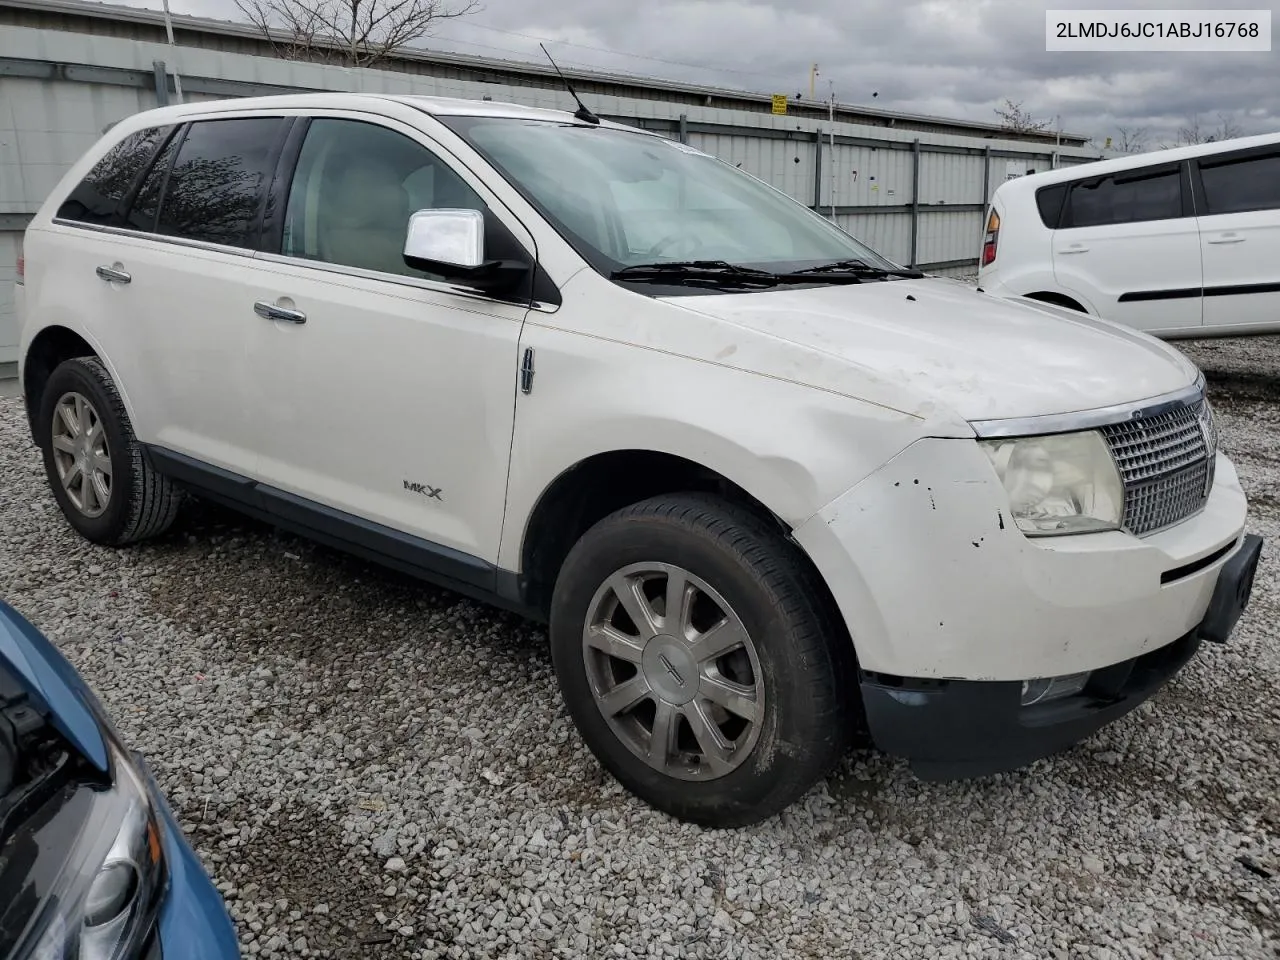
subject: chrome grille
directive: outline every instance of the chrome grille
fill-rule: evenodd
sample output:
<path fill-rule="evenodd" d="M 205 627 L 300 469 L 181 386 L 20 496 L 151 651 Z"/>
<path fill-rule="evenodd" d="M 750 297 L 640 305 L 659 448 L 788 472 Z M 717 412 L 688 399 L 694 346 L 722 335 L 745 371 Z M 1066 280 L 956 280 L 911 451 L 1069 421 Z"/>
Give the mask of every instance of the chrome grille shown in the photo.
<path fill-rule="evenodd" d="M 1100 429 L 1108 442 L 1121 474 L 1124 486 L 1124 527 L 1136 535 L 1146 534 L 1174 524 L 1199 511 L 1206 501 L 1212 482 L 1216 437 L 1211 410 L 1204 400 L 1197 398 L 1186 403 L 1148 416 L 1104 426 Z"/>

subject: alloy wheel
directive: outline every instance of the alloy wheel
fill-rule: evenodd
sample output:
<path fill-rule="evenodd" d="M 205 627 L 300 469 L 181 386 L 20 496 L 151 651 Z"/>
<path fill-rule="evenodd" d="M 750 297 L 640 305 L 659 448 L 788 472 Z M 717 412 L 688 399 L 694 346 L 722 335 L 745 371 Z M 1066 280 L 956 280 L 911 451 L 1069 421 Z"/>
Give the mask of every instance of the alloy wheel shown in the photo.
<path fill-rule="evenodd" d="M 60 398 L 54 410 L 51 440 L 55 467 L 68 499 L 79 512 L 90 518 L 101 516 L 109 506 L 112 489 L 112 468 L 109 447 L 102 419 L 91 401 L 78 392 L 68 392 Z"/>
<path fill-rule="evenodd" d="M 756 649 L 739 615 L 711 586 L 684 567 L 654 562 L 629 565 L 612 574 L 594 594 L 583 633 L 583 652 L 588 678 L 597 707 L 622 743 L 649 766 L 669 776 L 687 780 L 712 780 L 729 774 L 745 761 L 757 741 L 764 714 L 764 684 Z"/>

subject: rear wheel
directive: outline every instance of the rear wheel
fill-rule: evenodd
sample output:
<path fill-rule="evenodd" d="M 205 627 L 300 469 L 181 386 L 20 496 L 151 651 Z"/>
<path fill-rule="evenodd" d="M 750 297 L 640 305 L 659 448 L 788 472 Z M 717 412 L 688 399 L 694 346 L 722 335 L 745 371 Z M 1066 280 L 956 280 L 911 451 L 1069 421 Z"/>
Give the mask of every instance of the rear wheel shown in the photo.
<path fill-rule="evenodd" d="M 557 580 L 550 621 L 553 656 L 567 707 L 595 756 L 626 788 L 650 804 L 682 819 L 720 828 L 750 824 L 778 812 L 805 793 L 841 757 L 849 742 L 851 713 L 856 705 L 851 648 L 798 549 L 753 514 L 712 496 L 678 495 L 654 498 L 616 512 L 592 527 L 572 549 Z"/>
<path fill-rule="evenodd" d="M 1065 295 L 1049 292 L 1038 292 L 1026 295 L 1030 299 L 1036 300 L 1082 313 L 1087 313 L 1084 307 L 1077 301 Z"/>
<path fill-rule="evenodd" d="M 159 534 L 172 524 L 181 501 L 181 493 L 147 464 L 120 397 L 108 372 L 97 358 L 85 357 L 64 361 L 51 374 L 43 391 L 38 426 L 47 477 L 55 498 L 68 522 L 85 538 L 98 544 L 119 546 Z"/>

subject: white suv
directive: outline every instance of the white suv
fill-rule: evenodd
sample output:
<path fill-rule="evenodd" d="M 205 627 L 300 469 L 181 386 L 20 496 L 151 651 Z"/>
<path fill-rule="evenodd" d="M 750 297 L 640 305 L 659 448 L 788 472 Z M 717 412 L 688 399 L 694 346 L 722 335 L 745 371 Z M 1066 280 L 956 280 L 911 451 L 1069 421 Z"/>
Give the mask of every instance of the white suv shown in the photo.
<path fill-rule="evenodd" d="M 714 825 L 745 825 L 784 808 L 828 771 L 861 729 L 928 778 L 976 775 L 1018 766 L 1069 745 L 1149 697 L 1208 640 L 1225 641 L 1247 600 L 1261 541 L 1244 533 L 1246 498 L 1217 441 L 1198 370 L 1169 346 L 1101 321 L 992 298 L 961 284 L 904 271 L 761 181 L 687 146 L 593 118 L 486 102 L 328 94 L 193 104 L 143 113 L 121 122 L 69 172 L 27 230 L 21 308 L 22 387 L 53 492 L 71 526 L 93 542 L 117 546 L 161 533 L 174 519 L 182 489 L 550 623 L 552 654 L 568 708 L 594 754 L 629 790 L 678 817 Z"/>
<path fill-rule="evenodd" d="M 993 195 L 980 263 L 979 287 L 996 296 L 1026 296 L 1128 325 L 1166 339 L 1280 333 L 1280 133 L 1130 156 L 1020 178 L 1003 183 Z"/>

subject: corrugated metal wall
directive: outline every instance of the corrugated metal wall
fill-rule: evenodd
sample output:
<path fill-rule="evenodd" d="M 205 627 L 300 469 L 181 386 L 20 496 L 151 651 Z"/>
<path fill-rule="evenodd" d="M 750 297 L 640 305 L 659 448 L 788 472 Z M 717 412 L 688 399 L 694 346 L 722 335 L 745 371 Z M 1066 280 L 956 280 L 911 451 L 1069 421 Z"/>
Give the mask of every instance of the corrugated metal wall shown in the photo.
<path fill-rule="evenodd" d="M 825 213 L 835 204 L 835 223 L 892 259 L 949 274 L 975 273 L 985 199 L 1010 173 L 1049 169 L 1055 160 L 1044 145 L 836 122 L 834 148 L 829 125 L 809 119 L 595 94 L 590 105 L 600 115 L 678 137 L 753 174 Z M 158 104 L 162 88 L 156 85 L 155 62 L 175 59 L 175 51 L 162 44 L 115 37 L 8 26 L 0 34 L 0 364 L 15 359 L 17 338 L 12 305 L 12 283 L 21 230 L 69 166 L 115 121 Z M 533 87 L 285 61 L 217 50 L 182 47 L 176 53 L 187 101 L 303 90 L 362 91 L 491 99 L 571 110 L 573 102 L 562 92 Z M 1066 147 L 1058 151 L 1061 164 L 1098 159 L 1097 151 Z M 938 210 L 945 205 L 967 205 L 964 209 Z M 989 164 L 987 190 L 981 181 Z M 917 176 L 920 196 L 912 196 Z"/>
<path fill-rule="evenodd" d="M 814 196 L 815 145 L 811 136 L 804 139 L 764 139 L 747 135 L 692 133 L 688 137 L 689 144 L 737 166 L 757 177 L 764 179 L 794 198 L 810 198 Z"/>
<path fill-rule="evenodd" d="M 898 213 L 876 213 L 848 215 L 837 214 L 836 221 L 837 225 L 881 254 L 898 263 L 906 263 L 910 258 L 911 226 L 909 216 Z"/>

